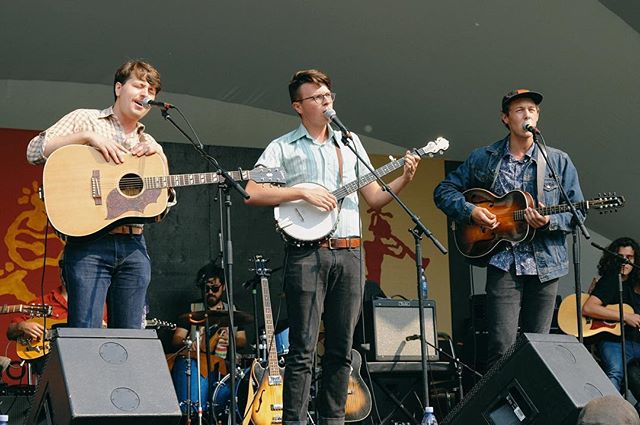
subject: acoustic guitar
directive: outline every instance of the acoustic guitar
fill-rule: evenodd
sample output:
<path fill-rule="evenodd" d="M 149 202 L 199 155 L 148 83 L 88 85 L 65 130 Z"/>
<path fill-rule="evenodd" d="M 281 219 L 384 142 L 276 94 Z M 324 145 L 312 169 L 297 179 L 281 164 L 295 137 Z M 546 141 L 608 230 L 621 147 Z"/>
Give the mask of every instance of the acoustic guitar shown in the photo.
<path fill-rule="evenodd" d="M 166 211 L 169 199 L 169 188 L 194 185 L 221 183 L 221 178 L 216 172 L 173 175 L 168 175 L 167 167 L 160 154 L 140 157 L 126 155 L 122 164 L 116 164 L 112 161 L 106 162 L 101 153 L 92 147 L 84 145 L 68 145 L 55 150 L 46 161 L 43 172 L 43 182 L 42 193 L 48 218 L 54 228 L 63 235 L 74 237 L 88 237 L 103 233 L 114 227 L 122 224 L 158 221 Z M 242 181 L 250 179 L 260 183 L 285 183 L 285 173 L 279 169 L 258 168 L 250 171 L 239 170 L 230 173 L 234 180 Z"/>
<path fill-rule="evenodd" d="M 299 245 L 316 243 L 331 235 L 336 229 L 338 222 L 339 207 L 329 211 L 323 211 L 311 204 L 303 200 L 297 200 L 283 203 L 274 208 L 274 216 L 278 230 L 286 241 Z M 347 196 L 377 179 L 370 173 L 331 192 L 339 202 Z M 421 157 L 427 155 L 431 157 L 437 154 L 441 154 L 450 147 L 448 140 L 440 137 L 421 148 L 415 149 L 413 153 Z M 404 157 L 391 162 L 375 170 L 376 174 L 381 177 L 404 166 Z M 299 183 L 292 187 L 305 188 L 323 187 L 315 183 Z"/>
<path fill-rule="evenodd" d="M 535 229 L 528 224 L 524 217 L 525 208 L 535 207 L 533 197 L 527 192 L 516 190 L 499 197 L 488 190 L 477 188 L 467 190 L 463 194 L 466 201 L 480 207 L 484 207 L 497 217 L 499 224 L 494 230 L 474 223 L 455 222 L 453 226 L 455 243 L 461 254 L 468 258 L 478 258 L 483 257 L 495 250 L 497 246 L 503 242 L 521 242 L 531 240 L 535 235 Z M 613 212 L 625 205 L 625 197 L 610 193 L 590 200 L 574 203 L 575 208 L 585 213 L 590 209 L 595 209 L 602 213 Z M 569 205 L 565 204 L 535 208 L 541 215 L 549 215 L 563 213 L 570 211 Z"/>
<path fill-rule="evenodd" d="M 558 326 L 563 332 L 569 335 L 578 336 L 577 316 L 576 305 L 576 297 L 574 293 L 564 298 L 558 310 Z M 582 316 L 583 337 L 588 337 L 596 335 L 602 332 L 606 332 L 618 336 L 622 335 L 619 321 L 610 321 Z M 631 305 L 623 304 L 623 311 L 626 313 L 633 313 L 634 311 Z M 616 304 L 606 305 L 606 308 L 618 312 L 620 307 Z M 580 306 L 582 307 L 590 295 L 582 293 Z"/>
<path fill-rule="evenodd" d="M 345 409 L 345 422 L 355 422 L 364 420 L 370 414 L 372 406 L 372 399 L 369 390 L 360 374 L 362 359 L 360 353 L 356 350 L 352 349 L 352 353 L 351 372 L 349 378 L 348 391 Z"/>

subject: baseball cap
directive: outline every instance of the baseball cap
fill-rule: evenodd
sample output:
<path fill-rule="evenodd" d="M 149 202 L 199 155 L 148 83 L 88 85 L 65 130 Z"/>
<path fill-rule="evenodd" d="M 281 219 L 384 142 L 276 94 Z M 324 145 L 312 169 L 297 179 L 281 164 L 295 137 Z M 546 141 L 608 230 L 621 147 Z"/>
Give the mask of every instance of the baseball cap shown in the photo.
<path fill-rule="evenodd" d="M 543 95 L 537 92 L 526 89 L 517 89 L 511 91 L 505 95 L 502 99 L 502 112 L 506 113 L 508 111 L 508 107 L 511 102 L 516 99 L 526 97 L 531 98 L 535 103 L 537 105 L 541 103 L 543 99 Z"/>

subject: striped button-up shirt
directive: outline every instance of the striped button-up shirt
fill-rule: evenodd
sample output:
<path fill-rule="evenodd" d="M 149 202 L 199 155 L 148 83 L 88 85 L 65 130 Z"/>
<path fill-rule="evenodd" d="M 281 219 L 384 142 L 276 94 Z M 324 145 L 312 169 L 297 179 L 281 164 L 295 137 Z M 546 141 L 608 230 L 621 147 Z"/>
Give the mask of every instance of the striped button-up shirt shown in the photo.
<path fill-rule="evenodd" d="M 135 131 L 130 134 L 125 133 L 124 129 L 113 111 L 112 107 L 103 110 L 85 109 L 80 109 L 70 112 L 49 128 L 31 140 L 27 148 L 27 159 L 29 163 L 36 164 L 43 164 L 47 159 L 44 154 L 46 143 L 53 138 L 86 131 L 90 131 L 115 141 L 130 149 L 140 141 L 155 142 L 152 136 L 144 132 L 144 124 L 138 123 Z"/>
<path fill-rule="evenodd" d="M 277 167 L 283 168 L 287 176 L 287 186 L 292 186 L 299 183 L 315 183 L 324 186 L 327 190 L 332 191 L 367 174 L 368 170 L 359 161 L 350 149 L 339 144 L 343 158 L 343 177 L 340 179 L 339 164 L 336 149 L 336 144 L 340 143 L 341 132 L 334 132 L 329 126 L 329 139 L 323 143 L 319 143 L 312 138 L 305 127 L 301 124 L 297 129 L 278 138 L 271 142 L 257 161 L 256 165 L 270 168 Z M 360 236 L 360 219 L 358 207 L 358 196 L 355 192 L 344 198 L 339 216 L 338 227 L 332 236 L 339 237 Z M 353 145 L 370 166 L 370 160 L 357 135 L 353 134 Z"/>

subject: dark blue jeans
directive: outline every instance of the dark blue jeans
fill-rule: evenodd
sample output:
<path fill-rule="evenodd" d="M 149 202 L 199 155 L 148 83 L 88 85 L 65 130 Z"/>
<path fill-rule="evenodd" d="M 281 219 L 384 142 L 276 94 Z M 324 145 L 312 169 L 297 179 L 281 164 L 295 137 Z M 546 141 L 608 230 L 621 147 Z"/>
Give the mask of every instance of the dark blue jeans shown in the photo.
<path fill-rule="evenodd" d="M 88 328 L 102 328 L 103 308 L 108 293 L 108 324 L 110 328 L 124 328 L 137 329 L 141 328 L 146 292 L 151 278 L 151 266 L 143 235 L 113 235 L 109 234 L 97 240 L 88 242 L 67 242 L 64 251 L 64 266 L 63 275 L 67 286 L 69 311 L 68 322 L 69 327 Z"/>
<path fill-rule="evenodd" d="M 306 425 L 313 362 L 318 338 L 321 317 L 325 328 L 325 354 L 322 360 L 322 377 L 317 401 L 320 425 L 338 425 L 344 423 L 345 409 L 351 362 L 351 350 L 354 330 L 361 307 L 364 284 L 364 273 L 360 251 L 356 249 L 330 250 L 326 248 L 303 248 L 289 247 L 286 252 L 285 267 L 285 290 L 290 328 L 289 334 L 290 350 L 287 356 L 283 391 L 284 405 L 283 419 L 285 425 Z"/>
<path fill-rule="evenodd" d="M 486 285 L 487 299 L 488 345 L 488 366 L 493 365 L 507 350 L 516 340 L 519 322 L 522 332 L 537 333 L 548 333 L 551 325 L 554 309 L 558 286 L 558 279 L 543 283 L 542 284 L 537 276 L 517 276 L 513 267 L 508 273 L 490 265 L 487 268 L 487 281 Z"/>
<path fill-rule="evenodd" d="M 601 359 L 603 369 L 606 374 L 614 385 L 620 392 L 622 385 L 624 378 L 624 373 L 622 359 L 622 344 L 618 341 L 603 340 L 598 343 L 598 347 Z M 640 343 L 625 338 L 625 351 L 627 363 L 635 359 L 640 359 Z M 634 397 L 636 395 L 634 391 Z"/>

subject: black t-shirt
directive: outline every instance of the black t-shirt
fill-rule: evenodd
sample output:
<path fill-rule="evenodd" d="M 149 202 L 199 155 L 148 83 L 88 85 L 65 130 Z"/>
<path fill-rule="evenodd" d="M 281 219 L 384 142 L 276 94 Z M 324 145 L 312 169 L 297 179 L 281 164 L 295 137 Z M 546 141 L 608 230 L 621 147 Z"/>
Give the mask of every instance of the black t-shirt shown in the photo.
<path fill-rule="evenodd" d="M 619 293 L 618 274 L 610 274 L 601 277 L 591 295 L 598 297 L 605 305 L 617 305 L 619 302 Z M 623 282 L 622 289 L 624 303 L 630 305 L 636 313 L 640 312 L 640 294 L 635 292 L 631 283 L 627 282 Z M 629 326 L 625 326 L 625 331 L 626 339 L 640 342 L 640 330 Z M 619 340 L 619 337 L 603 331 L 602 337 L 608 340 Z"/>

